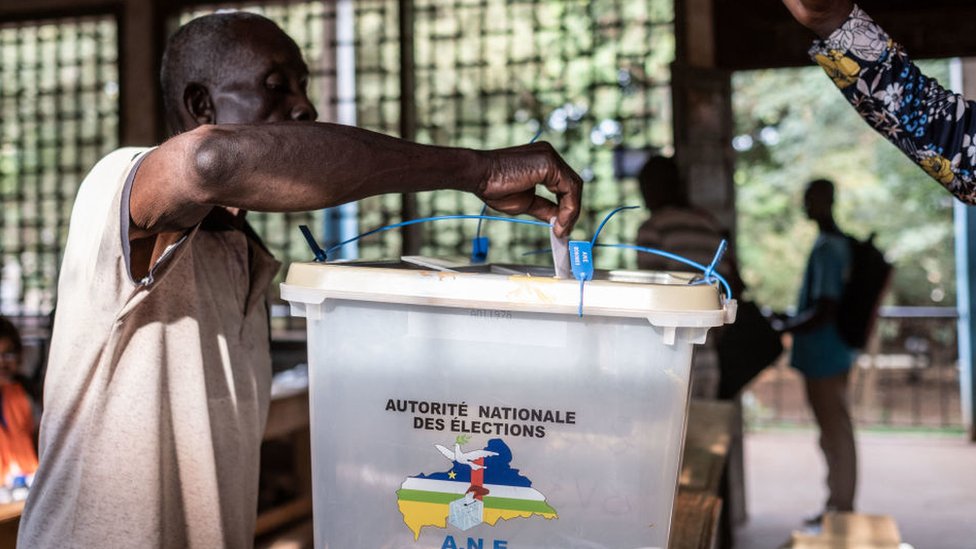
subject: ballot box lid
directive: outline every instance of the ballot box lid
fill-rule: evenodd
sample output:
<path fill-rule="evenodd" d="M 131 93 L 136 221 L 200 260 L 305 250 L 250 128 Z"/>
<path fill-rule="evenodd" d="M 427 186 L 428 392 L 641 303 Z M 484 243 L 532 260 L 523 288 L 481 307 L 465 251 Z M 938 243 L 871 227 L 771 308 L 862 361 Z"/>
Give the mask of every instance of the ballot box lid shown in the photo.
<path fill-rule="evenodd" d="M 430 258 L 409 257 L 388 261 L 319 263 L 313 262 L 292 264 L 281 287 L 281 297 L 294 305 L 319 305 L 330 299 L 450 307 L 579 315 L 581 298 L 583 315 L 647 318 L 653 325 L 683 327 L 715 327 L 734 321 L 735 301 L 726 299 L 717 286 L 698 282 L 694 273 L 649 271 L 597 270 L 593 280 L 587 281 L 581 290 L 579 280 L 554 278 L 552 268 L 504 264 L 458 265 Z"/>

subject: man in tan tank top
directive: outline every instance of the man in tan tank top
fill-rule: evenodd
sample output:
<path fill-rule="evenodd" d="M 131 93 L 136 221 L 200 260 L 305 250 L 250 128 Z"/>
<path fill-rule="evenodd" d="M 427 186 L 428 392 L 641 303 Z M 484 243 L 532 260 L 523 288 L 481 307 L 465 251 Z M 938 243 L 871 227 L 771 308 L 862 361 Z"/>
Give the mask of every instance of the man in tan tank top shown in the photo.
<path fill-rule="evenodd" d="M 472 192 L 498 211 L 556 220 L 555 233 L 566 236 L 578 217 L 581 181 L 546 143 L 486 151 L 418 145 L 357 128 L 313 122 L 318 115 L 306 96 L 307 68 L 295 43 L 268 19 L 252 14 L 224 12 L 187 23 L 169 42 L 161 73 L 169 124 L 179 134 L 153 149 L 119 149 L 100 161 L 82 183 L 75 203 L 59 283 L 59 300 L 48 369 L 40 441 L 40 464 L 21 523 L 21 547 L 162 547 L 241 548 L 253 545 L 260 443 L 269 401 L 271 376 L 265 291 L 279 266 L 244 220 L 245 210 L 286 211 L 320 209 L 382 193 L 453 189 Z M 535 194 L 537 184 L 555 193 L 558 205 Z"/>

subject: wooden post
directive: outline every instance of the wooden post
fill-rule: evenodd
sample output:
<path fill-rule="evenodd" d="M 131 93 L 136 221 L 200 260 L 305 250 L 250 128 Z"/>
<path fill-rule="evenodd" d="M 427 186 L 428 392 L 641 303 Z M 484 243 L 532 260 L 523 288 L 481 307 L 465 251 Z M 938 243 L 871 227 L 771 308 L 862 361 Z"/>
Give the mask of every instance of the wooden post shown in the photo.
<path fill-rule="evenodd" d="M 400 138 L 415 142 L 417 134 L 417 122 L 414 41 L 414 30 L 415 12 L 413 0 L 399 0 L 400 72 Z M 419 255 L 421 246 L 421 236 L 419 224 L 402 228 L 402 255 Z M 401 197 L 401 216 L 404 221 L 418 217 L 418 207 L 415 193 L 403 193 Z"/>
<path fill-rule="evenodd" d="M 731 76 L 728 71 L 716 68 L 712 4 L 710 0 L 676 0 L 675 9 L 676 58 L 672 68 L 672 94 L 675 155 L 689 187 L 689 197 L 692 203 L 710 211 L 728 230 L 734 242 L 735 229 L 734 156 L 731 144 L 733 129 L 731 98 Z"/>
<path fill-rule="evenodd" d="M 675 22 L 676 58 L 672 66 L 671 82 L 675 155 L 683 176 L 687 182 L 690 202 L 709 211 L 728 230 L 731 246 L 735 241 L 734 154 L 731 145 L 733 126 L 731 95 L 731 72 L 716 67 L 715 27 L 713 0 L 675 0 Z M 724 502 L 721 535 L 724 543 L 730 542 L 734 525 L 744 523 L 746 516 L 744 459 L 742 452 L 742 434 L 740 430 L 734 434 L 725 474 L 728 499 Z M 734 423 L 739 427 L 742 423 L 740 417 Z"/>

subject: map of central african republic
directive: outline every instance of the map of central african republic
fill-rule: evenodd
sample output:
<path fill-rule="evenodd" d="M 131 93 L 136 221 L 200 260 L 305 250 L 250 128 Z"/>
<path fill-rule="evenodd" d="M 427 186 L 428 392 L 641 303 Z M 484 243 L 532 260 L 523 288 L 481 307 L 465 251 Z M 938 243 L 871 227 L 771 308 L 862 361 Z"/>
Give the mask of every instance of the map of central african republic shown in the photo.
<path fill-rule="evenodd" d="M 448 524 L 463 531 L 483 523 L 493 526 L 499 521 L 520 518 L 527 519 L 537 515 L 546 519 L 558 518 L 556 510 L 547 503 L 544 495 L 532 487 L 532 481 L 510 466 L 513 458 L 511 449 L 500 439 L 491 439 L 484 448 L 465 451 L 462 447 L 470 441 L 469 437 L 462 435 L 457 437 L 452 448 L 436 444 L 432 449 L 432 455 L 451 461 L 451 468 L 445 471 L 408 477 L 397 492 L 398 507 L 407 526 L 418 540 L 424 526 L 446 528 Z"/>

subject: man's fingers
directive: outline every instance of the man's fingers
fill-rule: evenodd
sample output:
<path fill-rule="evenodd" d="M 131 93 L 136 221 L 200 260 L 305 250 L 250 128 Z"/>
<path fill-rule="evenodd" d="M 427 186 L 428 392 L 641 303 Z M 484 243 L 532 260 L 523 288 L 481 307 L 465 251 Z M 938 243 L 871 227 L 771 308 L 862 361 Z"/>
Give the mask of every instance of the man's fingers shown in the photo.
<path fill-rule="evenodd" d="M 542 221 L 548 222 L 554 217 L 560 218 L 557 212 L 557 205 L 551 201 L 535 194 L 530 205 L 524 212 Z M 562 237 L 566 235 L 565 225 L 562 225 L 562 232 L 560 232 L 561 223 L 557 220 L 556 231 L 556 235 Z"/>
<path fill-rule="evenodd" d="M 517 197 L 509 197 L 505 199 L 485 201 L 491 208 L 511 215 L 526 214 L 542 221 L 549 222 L 554 218 L 556 219 L 554 230 L 556 236 L 561 238 L 569 235 L 579 215 L 579 208 L 577 204 L 571 204 L 560 198 L 560 206 L 545 198 L 537 195 L 531 196 L 531 201 L 526 205 L 525 200 L 525 195 Z"/>
<path fill-rule="evenodd" d="M 554 186 L 548 188 L 557 195 L 558 203 L 558 208 L 556 228 L 556 234 L 560 237 L 567 236 L 577 221 L 580 211 L 582 187 L 582 181 L 575 173 L 569 172 L 573 175 L 560 177 Z"/>
<path fill-rule="evenodd" d="M 540 142 L 530 145 L 516 147 L 496 152 L 497 158 L 495 176 L 489 177 L 487 185 L 479 195 L 491 207 L 512 215 L 524 213 L 547 222 L 555 216 L 556 222 L 554 229 L 557 236 L 564 237 L 570 233 L 579 215 L 582 190 L 582 180 L 559 156 L 548 143 Z M 541 185 L 557 196 L 558 204 L 535 194 Z"/>
<path fill-rule="evenodd" d="M 521 193 L 500 199 L 485 201 L 492 209 L 512 215 L 527 214 L 542 221 L 549 222 L 553 217 L 557 217 L 557 205 L 545 198 L 529 193 Z"/>
<path fill-rule="evenodd" d="M 564 237 L 569 235 L 573 228 L 579 216 L 579 209 L 578 204 L 571 204 L 561 199 L 557 215 L 557 220 L 555 226 L 555 232 L 557 237 Z"/>

